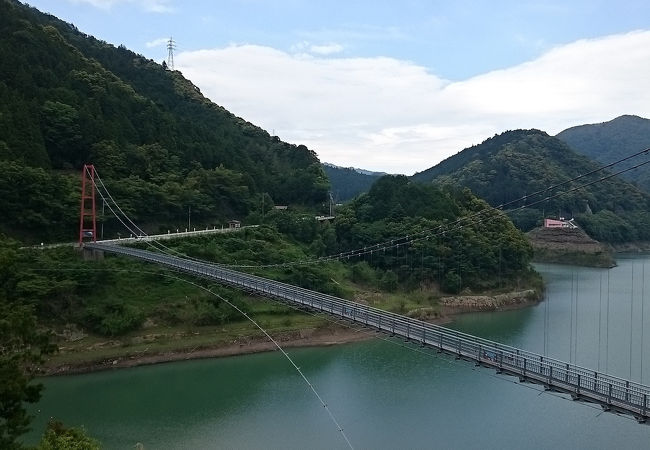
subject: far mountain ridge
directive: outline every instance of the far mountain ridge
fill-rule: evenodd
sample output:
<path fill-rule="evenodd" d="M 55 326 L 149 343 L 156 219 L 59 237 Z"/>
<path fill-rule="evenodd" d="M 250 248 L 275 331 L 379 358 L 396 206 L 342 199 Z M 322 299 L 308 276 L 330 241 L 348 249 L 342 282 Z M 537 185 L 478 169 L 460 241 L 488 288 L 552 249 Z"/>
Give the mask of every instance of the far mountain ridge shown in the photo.
<path fill-rule="evenodd" d="M 379 177 L 386 175 L 399 175 L 399 174 L 383 172 L 384 171 L 373 171 L 361 168 L 350 166 L 351 167 L 340 166 L 332 163 L 324 162 L 322 164 L 331 168 L 338 169 L 347 169 L 352 170 L 361 174 Z"/>
<path fill-rule="evenodd" d="M 376 180 L 387 174 L 384 172 L 376 172 L 350 167 L 343 167 L 328 163 L 322 163 L 322 166 L 330 181 L 332 194 L 334 199 L 337 203 L 348 201 L 362 193 L 367 192 Z"/>
<path fill-rule="evenodd" d="M 582 125 L 569 128 L 559 133 L 557 137 L 565 142 L 574 150 L 603 164 L 608 164 L 645 149 L 650 148 L 650 120 L 634 115 L 624 115 L 607 122 Z M 620 175 L 626 179 L 634 182 L 641 188 L 650 194 L 650 165 L 646 165 Z M 619 170 L 631 167 L 643 160 L 636 158 L 617 166 Z"/>
<path fill-rule="evenodd" d="M 493 206 L 507 205 L 506 209 L 514 209 L 533 203 L 530 207 L 509 213 L 521 229 L 528 230 L 540 224 L 543 217 L 575 217 L 580 226 L 596 239 L 609 242 L 616 242 L 632 240 L 650 240 L 650 196 L 633 185 L 617 177 L 550 199 L 559 191 L 553 190 L 536 197 L 529 195 L 602 167 L 588 158 L 573 151 L 566 143 L 538 129 L 508 131 L 488 139 L 482 143 L 468 148 L 432 167 L 413 176 L 414 181 L 449 184 L 470 190 Z M 608 173 L 598 173 L 562 187 L 560 191 L 566 191 L 602 177 Z M 514 201 L 529 196 L 525 201 Z M 547 197 L 547 201 L 537 202 Z"/>

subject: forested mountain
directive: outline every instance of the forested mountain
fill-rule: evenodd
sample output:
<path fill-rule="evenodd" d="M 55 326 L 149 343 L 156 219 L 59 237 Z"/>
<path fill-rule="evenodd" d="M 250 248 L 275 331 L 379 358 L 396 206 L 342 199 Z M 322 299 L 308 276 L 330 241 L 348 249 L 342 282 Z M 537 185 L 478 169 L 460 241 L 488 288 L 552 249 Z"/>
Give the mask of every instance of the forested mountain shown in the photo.
<path fill-rule="evenodd" d="M 606 174 L 601 172 L 553 190 L 547 188 L 598 168 L 598 164 L 584 156 L 577 154 L 562 141 L 539 130 L 516 130 L 497 135 L 478 145 L 468 148 L 425 171 L 414 175 L 413 179 L 424 182 L 448 183 L 470 188 L 474 193 L 494 206 L 507 204 L 506 210 L 536 203 L 529 208 L 512 212 L 511 217 L 520 228 L 527 230 L 539 225 L 543 216 L 556 216 L 575 217 L 579 224 L 594 238 L 610 242 L 650 239 L 650 196 L 629 183 L 616 177 L 558 197 L 539 202 L 546 198 L 600 178 Z M 525 201 L 509 203 L 524 196 L 528 196 Z M 537 191 L 543 191 L 540 195 L 530 196 Z"/>
<path fill-rule="evenodd" d="M 344 202 L 351 199 L 364 192 L 367 192 L 375 181 L 386 173 L 363 171 L 353 168 L 345 168 L 323 162 L 323 168 L 331 183 L 331 189 L 333 197 L 336 202 Z"/>
<path fill-rule="evenodd" d="M 559 133 L 557 137 L 565 142 L 574 150 L 604 164 L 613 162 L 642 150 L 650 148 L 650 120 L 632 115 L 623 115 L 608 122 L 578 126 L 570 128 Z M 634 182 L 641 188 L 650 194 L 650 165 L 646 165 L 622 174 L 622 177 Z M 620 168 L 627 168 L 639 163 L 641 159 L 637 158 L 621 164 Z"/>
<path fill-rule="evenodd" d="M 0 171 L 0 230 L 28 239 L 72 239 L 78 218 L 79 176 L 82 163 L 94 163 L 114 195 L 137 221 L 150 223 L 150 228 L 165 228 L 182 222 L 190 206 L 195 224 L 200 225 L 231 218 L 243 218 L 272 203 L 314 205 L 324 202 L 329 187 L 327 179 L 314 152 L 301 145 L 292 145 L 281 141 L 203 97 L 198 88 L 176 71 L 171 71 L 121 46 L 117 47 L 84 34 L 72 25 L 13 0 L 0 0 Z"/>
<path fill-rule="evenodd" d="M 414 182 L 402 175 L 395 176 L 387 175 L 375 182 L 368 193 L 360 195 L 340 210 L 335 223 L 337 242 L 341 250 L 367 247 L 379 242 L 392 242 L 394 246 L 363 257 L 371 266 L 386 271 L 383 277 L 396 276 L 402 281 L 417 283 L 425 279 L 438 283 L 443 291 L 456 293 L 467 287 L 473 289 L 501 287 L 502 279 L 511 282 L 525 275 L 528 269 L 532 251 L 523 234 L 519 232 L 505 214 L 489 209 L 488 205 L 466 189 L 431 185 Z M 429 236 L 409 243 L 404 233 L 411 236 Z M 476 219 L 458 222 L 462 216 L 474 215 Z"/>

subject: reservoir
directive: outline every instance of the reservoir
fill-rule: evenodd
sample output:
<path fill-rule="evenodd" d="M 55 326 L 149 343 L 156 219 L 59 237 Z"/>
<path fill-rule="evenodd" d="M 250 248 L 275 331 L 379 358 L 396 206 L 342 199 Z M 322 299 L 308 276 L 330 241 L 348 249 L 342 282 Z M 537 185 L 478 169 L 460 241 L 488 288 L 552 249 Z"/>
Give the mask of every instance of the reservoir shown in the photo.
<path fill-rule="evenodd" d="M 518 382 L 518 378 L 498 375 L 494 371 L 372 332 L 376 339 L 341 346 L 287 350 L 290 355 L 312 383 L 357 449 L 477 449 L 568 448 L 581 449 L 646 448 L 650 439 L 650 425 L 639 425 L 633 418 L 601 411 L 600 406 L 572 401 L 569 396 L 544 391 L 542 387 Z M 241 448 L 246 449 L 322 449 L 349 448 L 318 399 L 280 352 L 193 361 L 44 379 L 45 389 L 33 426 L 38 435 L 52 416 L 71 426 L 82 426 L 107 449 L 129 449 L 140 443 L 147 449 Z M 650 255 L 619 255 L 617 268 L 599 269 L 550 264 L 535 265 L 546 281 L 545 300 L 534 306 L 508 311 L 457 315 L 449 327 L 636 381 L 650 382 Z"/>

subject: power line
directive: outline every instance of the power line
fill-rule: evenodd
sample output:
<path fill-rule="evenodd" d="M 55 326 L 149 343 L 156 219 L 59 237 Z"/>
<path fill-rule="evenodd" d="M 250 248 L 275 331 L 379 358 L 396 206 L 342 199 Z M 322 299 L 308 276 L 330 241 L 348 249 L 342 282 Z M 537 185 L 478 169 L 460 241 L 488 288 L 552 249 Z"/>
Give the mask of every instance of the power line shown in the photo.
<path fill-rule="evenodd" d="M 442 224 L 435 227 L 392 239 L 376 244 L 348 251 L 317 258 L 307 258 L 297 261 L 272 264 L 258 264 L 254 265 L 236 264 L 218 264 L 223 267 L 246 269 L 263 268 L 283 268 L 294 266 L 317 264 L 338 260 L 347 260 L 360 257 L 375 251 L 397 248 L 401 245 L 410 244 L 421 241 L 428 240 L 433 237 L 443 236 L 448 232 L 458 230 L 467 225 L 476 225 L 489 218 L 486 214 L 495 211 L 501 213 L 505 207 L 549 191 L 598 172 L 643 154 L 647 154 L 650 149 L 646 149 L 591 171 L 517 199 L 494 207 L 488 206 L 477 212 L 459 218 L 448 224 Z M 592 181 L 546 197 L 531 203 L 525 204 L 508 211 L 516 211 L 531 207 L 606 180 L 650 163 L 650 159 L 625 169 L 607 175 Z M 164 252 L 170 251 L 191 259 L 195 259 L 171 249 L 161 244 L 157 244 L 168 250 Z M 131 221 L 135 228 L 145 235 L 146 234 Z M 474 220 L 466 225 L 462 222 Z"/>

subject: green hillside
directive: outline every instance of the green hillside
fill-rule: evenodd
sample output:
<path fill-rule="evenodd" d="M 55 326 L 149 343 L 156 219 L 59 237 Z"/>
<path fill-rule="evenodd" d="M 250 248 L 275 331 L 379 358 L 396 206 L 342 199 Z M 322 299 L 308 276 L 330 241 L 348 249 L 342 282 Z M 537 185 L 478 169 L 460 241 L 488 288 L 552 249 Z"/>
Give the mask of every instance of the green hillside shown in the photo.
<path fill-rule="evenodd" d="M 0 210 L 9 212 L 0 218 L 0 231 L 28 240 L 73 239 L 77 216 L 80 167 L 87 162 L 94 163 L 115 197 L 123 200 L 123 207 L 151 229 L 166 228 L 184 223 L 189 207 L 196 226 L 234 218 L 245 218 L 274 203 L 312 206 L 323 204 L 329 187 L 327 179 L 314 152 L 304 146 L 285 143 L 206 99 L 197 88 L 177 71 L 171 71 L 121 46 L 117 47 L 84 34 L 71 25 L 13 0 L 0 0 L 0 114 Z"/>
<path fill-rule="evenodd" d="M 368 191 L 374 182 L 384 174 L 375 172 L 367 173 L 363 173 L 353 168 L 344 168 L 324 163 L 323 168 L 330 181 L 333 198 L 337 202 L 345 202 L 355 197 L 360 194 Z"/>
<path fill-rule="evenodd" d="M 565 142 L 574 150 L 604 164 L 613 162 L 642 150 L 650 148 L 650 120 L 632 115 L 623 115 L 608 122 L 578 126 L 570 128 L 559 133 L 557 137 Z M 641 188 L 650 193 L 650 164 L 626 173 L 621 176 L 635 183 Z M 638 158 L 622 164 L 621 167 L 630 167 L 640 161 Z"/>
<path fill-rule="evenodd" d="M 457 293 L 467 288 L 474 290 L 500 288 L 527 277 L 532 251 L 523 234 L 517 230 L 505 214 L 489 209 L 488 205 L 466 189 L 462 190 L 413 182 L 403 175 L 395 176 L 388 175 L 379 179 L 368 192 L 357 197 L 340 211 L 334 224 L 339 248 L 343 250 L 368 247 L 378 242 L 393 242 L 394 246 L 365 256 L 363 260 L 382 273 L 383 284 L 390 275 L 412 287 L 433 283 L 446 292 Z M 431 235 L 427 238 L 408 243 L 405 234 L 413 236 Z M 457 220 L 471 214 L 482 219 L 467 220 L 458 225 Z"/>
<path fill-rule="evenodd" d="M 436 166 L 413 176 L 416 181 L 427 182 L 448 183 L 470 188 L 474 193 L 494 206 L 505 204 L 596 169 L 600 166 L 584 156 L 577 154 L 562 141 L 539 130 L 517 130 L 503 133 L 487 140 L 481 144 L 466 149 L 442 162 Z M 594 238 L 609 242 L 617 242 L 650 239 L 650 196 L 629 183 L 617 178 L 613 178 L 512 213 L 511 217 L 521 229 L 528 230 L 541 223 L 542 217 L 575 217 L 579 224 Z M 533 203 L 603 176 L 602 172 L 554 190 L 550 190 L 541 195 L 508 205 L 507 209 L 512 209 Z"/>

